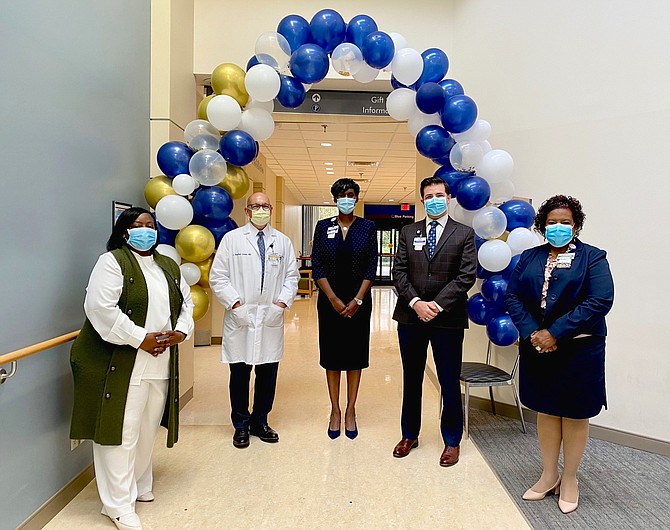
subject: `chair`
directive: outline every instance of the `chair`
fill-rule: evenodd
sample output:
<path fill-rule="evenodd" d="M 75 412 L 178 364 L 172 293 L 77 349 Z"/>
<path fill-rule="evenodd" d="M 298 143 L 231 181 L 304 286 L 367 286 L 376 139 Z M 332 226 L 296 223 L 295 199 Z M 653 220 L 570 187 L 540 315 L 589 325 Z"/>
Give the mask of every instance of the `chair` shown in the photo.
<path fill-rule="evenodd" d="M 517 354 L 514 365 L 510 373 L 491 365 L 491 353 L 492 345 L 489 340 L 487 351 L 486 363 L 476 362 L 463 362 L 461 369 L 460 380 L 465 386 L 465 436 L 469 438 L 469 393 L 471 387 L 489 387 L 489 392 L 493 414 L 496 414 L 492 388 L 494 386 L 500 386 L 511 385 L 513 390 L 515 400 L 519 413 L 523 433 L 526 434 L 526 427 L 519 399 L 515 381 L 515 376 L 519 363 L 519 354 L 517 348 Z"/>
<path fill-rule="evenodd" d="M 314 290 L 314 283 L 312 277 L 312 269 L 299 269 L 300 276 L 297 293 L 299 295 L 306 295 L 310 298 Z"/>

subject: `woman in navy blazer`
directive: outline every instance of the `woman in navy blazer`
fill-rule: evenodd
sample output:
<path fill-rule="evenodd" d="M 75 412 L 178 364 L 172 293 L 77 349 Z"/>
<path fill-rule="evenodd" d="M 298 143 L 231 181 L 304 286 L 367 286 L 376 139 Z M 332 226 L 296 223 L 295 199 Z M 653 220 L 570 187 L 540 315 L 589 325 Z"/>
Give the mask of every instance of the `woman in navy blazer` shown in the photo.
<path fill-rule="evenodd" d="M 588 438 L 589 418 L 597 415 L 606 404 L 604 363 L 606 327 L 605 316 L 612 307 L 614 295 L 613 281 L 605 251 L 577 240 L 585 219 L 581 204 L 575 198 L 557 195 L 544 202 L 538 211 L 534 223 L 535 229 L 544 235 L 549 243 L 524 251 L 509 281 L 506 297 L 508 311 L 520 334 L 520 396 L 523 404 L 537 412 L 537 429 L 543 465 L 542 477 L 522 496 L 526 500 L 541 500 L 549 493 L 560 492 L 559 507 L 564 514 L 577 509 L 579 494 L 576 475 Z M 564 467 L 562 477 L 557 467 L 561 445 L 563 445 Z"/>

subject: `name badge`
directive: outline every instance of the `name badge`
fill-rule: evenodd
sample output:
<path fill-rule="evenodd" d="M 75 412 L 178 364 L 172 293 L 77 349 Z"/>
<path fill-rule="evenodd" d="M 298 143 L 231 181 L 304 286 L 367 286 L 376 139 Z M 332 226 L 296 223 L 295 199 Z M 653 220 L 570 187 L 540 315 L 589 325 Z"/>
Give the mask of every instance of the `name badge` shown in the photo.
<path fill-rule="evenodd" d="M 575 255 L 576 254 L 570 253 L 562 253 L 557 255 L 557 261 L 560 262 L 570 262 L 574 259 Z"/>
<path fill-rule="evenodd" d="M 573 261 L 569 260 L 567 261 L 561 261 L 557 262 L 556 267 L 557 268 L 564 269 L 571 268 L 572 262 Z"/>
<path fill-rule="evenodd" d="M 339 229 L 339 227 L 337 226 L 331 226 L 327 228 L 327 237 L 330 239 L 334 238 L 337 233 Z"/>
<path fill-rule="evenodd" d="M 415 251 L 421 251 L 425 245 L 427 241 L 427 237 L 415 237 L 413 241 L 413 244 Z"/>
<path fill-rule="evenodd" d="M 267 259 L 272 266 L 279 266 L 282 260 L 282 256 L 278 254 L 268 254 Z"/>

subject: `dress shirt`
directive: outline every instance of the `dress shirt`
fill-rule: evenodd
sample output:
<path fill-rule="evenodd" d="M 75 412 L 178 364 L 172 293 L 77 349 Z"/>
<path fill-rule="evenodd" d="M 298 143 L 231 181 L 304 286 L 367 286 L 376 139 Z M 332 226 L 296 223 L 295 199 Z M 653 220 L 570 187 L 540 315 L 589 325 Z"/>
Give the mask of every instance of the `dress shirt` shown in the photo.
<path fill-rule="evenodd" d="M 436 244 L 438 244 L 443 232 L 449 217 L 447 213 L 441 217 L 437 219 L 433 219 L 428 216 L 427 215 L 425 220 L 426 226 L 426 236 L 427 238 L 431 227 L 430 223 L 436 220 L 438 224 L 435 226 L 436 236 Z M 412 309 L 416 302 L 420 300 L 420 297 L 414 297 L 409 303 L 409 305 Z M 439 312 L 443 312 L 443 308 L 433 301 Z"/>

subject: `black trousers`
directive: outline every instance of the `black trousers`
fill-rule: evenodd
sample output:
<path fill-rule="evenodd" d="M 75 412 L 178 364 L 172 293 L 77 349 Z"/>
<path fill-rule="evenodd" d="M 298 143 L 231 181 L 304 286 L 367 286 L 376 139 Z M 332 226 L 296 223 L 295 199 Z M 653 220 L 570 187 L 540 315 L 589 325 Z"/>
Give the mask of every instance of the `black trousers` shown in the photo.
<path fill-rule="evenodd" d="M 399 344 L 403 368 L 403 394 L 401 424 L 403 438 L 417 439 L 421 428 L 422 387 L 427 357 L 427 349 L 430 342 L 442 394 L 443 406 L 441 418 L 441 432 L 445 445 L 456 446 L 461 442 L 463 427 L 463 415 L 460 384 L 460 375 L 464 334 L 464 329 L 439 328 L 424 324 L 409 325 L 398 323 Z"/>
<path fill-rule="evenodd" d="M 272 409 L 275 393 L 279 362 L 251 366 L 245 363 L 230 363 L 230 380 L 229 384 L 231 407 L 231 418 L 234 428 L 241 428 L 253 425 L 258 426 L 267 424 L 268 415 Z M 253 407 L 251 414 L 249 410 L 249 388 L 251 369 L 255 368 L 255 383 Z"/>

